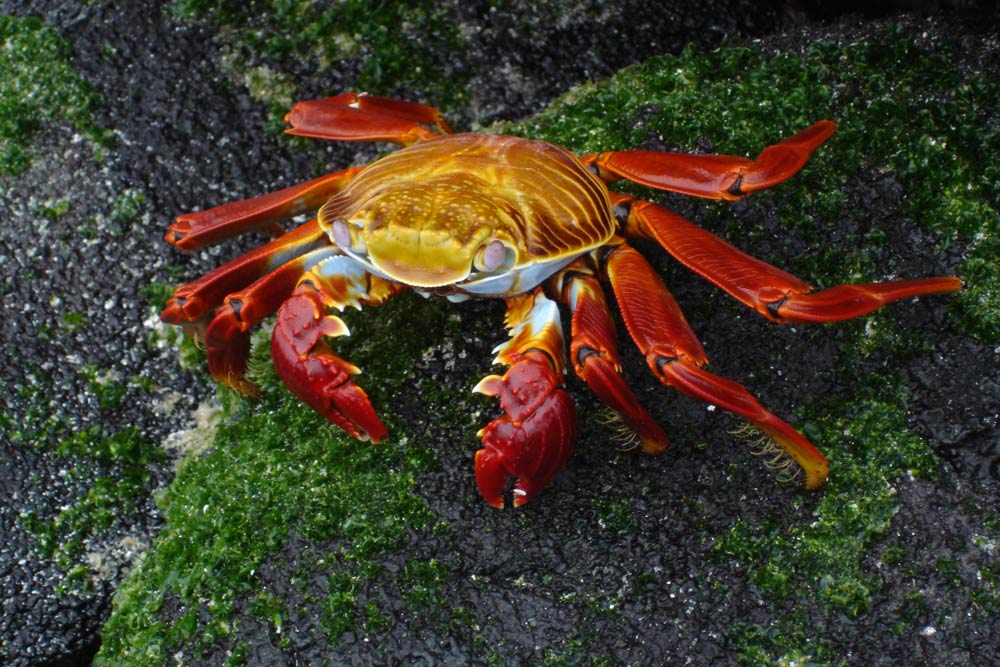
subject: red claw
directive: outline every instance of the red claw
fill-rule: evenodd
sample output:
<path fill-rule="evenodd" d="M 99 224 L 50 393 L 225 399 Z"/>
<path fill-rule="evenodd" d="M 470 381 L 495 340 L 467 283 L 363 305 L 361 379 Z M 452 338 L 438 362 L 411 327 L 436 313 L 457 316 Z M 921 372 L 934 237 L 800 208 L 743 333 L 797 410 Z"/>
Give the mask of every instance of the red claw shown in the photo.
<path fill-rule="evenodd" d="M 347 328 L 339 318 L 326 316 L 320 295 L 308 285 L 300 288 L 281 306 L 272 336 L 272 354 L 277 372 L 292 393 L 327 419 L 357 438 L 376 442 L 387 436 L 387 431 L 375 413 L 365 392 L 352 381 L 351 376 L 359 372 L 357 368 L 334 354 L 321 337 L 347 335 Z"/>
<path fill-rule="evenodd" d="M 526 503 L 545 487 L 566 464 L 572 452 L 576 438 L 576 419 L 571 400 L 562 387 L 562 379 L 552 367 L 544 353 L 531 350 L 518 358 L 504 376 L 488 376 L 474 389 L 487 395 L 498 396 L 505 415 L 494 420 L 479 432 L 484 447 L 476 453 L 475 470 L 480 493 L 489 504 L 499 508 L 504 506 L 509 483 L 513 480 L 513 503 L 515 507 Z"/>

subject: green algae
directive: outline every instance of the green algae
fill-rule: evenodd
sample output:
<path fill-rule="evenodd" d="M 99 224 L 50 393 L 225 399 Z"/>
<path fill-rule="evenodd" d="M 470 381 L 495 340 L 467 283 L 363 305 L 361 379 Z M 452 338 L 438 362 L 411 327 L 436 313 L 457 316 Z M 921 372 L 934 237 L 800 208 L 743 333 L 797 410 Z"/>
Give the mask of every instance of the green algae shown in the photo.
<path fill-rule="evenodd" d="M 347 0 L 325 8 L 319 3 L 305 3 L 288 0 L 253 0 L 246 2 L 227 0 L 179 0 L 170 8 L 173 13 L 184 18 L 208 19 L 218 27 L 229 56 L 224 59 L 227 68 L 246 84 L 252 96 L 268 105 L 275 129 L 284 129 L 282 118 L 296 98 L 296 85 L 287 72 L 299 63 L 307 63 L 317 74 L 344 67 L 346 61 L 358 63 L 354 84 L 360 90 L 378 94 L 390 94 L 402 84 L 424 90 L 430 101 L 452 108 L 460 104 L 465 76 L 450 70 L 449 61 L 461 58 L 463 48 L 457 25 L 450 17 L 448 8 L 425 0 L 409 0 L 405 2 L 372 3 L 367 0 Z M 264 64 L 249 68 L 243 55 L 248 52 L 256 54 Z"/>
<path fill-rule="evenodd" d="M 112 209 L 110 215 L 111 221 L 121 224 L 134 222 L 138 219 L 145 208 L 144 203 L 145 197 L 142 193 L 132 189 L 129 189 L 116 196 L 112 202 Z"/>
<path fill-rule="evenodd" d="M 35 538 L 38 551 L 66 574 L 59 589 L 83 594 L 93 589 L 95 573 L 87 558 L 88 545 L 110 534 L 123 517 L 134 513 L 150 494 L 151 466 L 163 460 L 163 452 L 133 427 L 113 432 L 99 423 L 81 429 L 54 401 L 46 390 L 50 383 L 42 371 L 25 378 L 18 391 L 26 406 L 25 412 L 17 422 L 6 416 L 0 418 L 0 428 L 10 445 L 28 448 L 62 462 L 66 469 L 66 480 L 87 486 L 79 497 L 54 509 L 46 507 L 28 507 L 20 517 L 20 524 Z M 108 373 L 94 366 L 86 366 L 80 373 L 90 381 L 102 413 L 114 408 L 128 389 L 128 385 L 108 380 Z"/>
<path fill-rule="evenodd" d="M 896 487 L 901 479 L 934 477 L 939 463 L 927 443 L 907 428 L 907 389 L 894 377 L 868 376 L 852 398 L 813 407 L 804 416 L 803 431 L 815 442 L 821 443 L 832 462 L 830 480 L 815 502 L 795 498 L 786 514 L 755 524 L 739 519 L 713 545 L 718 559 L 746 564 L 748 576 L 766 598 L 776 603 L 789 599 L 801 601 L 794 610 L 779 617 L 771 628 L 745 628 L 733 634 L 735 646 L 747 656 L 769 653 L 775 660 L 791 647 L 809 656 L 833 658 L 830 639 L 817 637 L 814 613 L 803 612 L 817 603 L 826 612 L 856 618 L 867 613 L 881 588 L 881 579 L 864 565 L 867 557 L 877 550 L 899 508 Z M 903 568 L 902 554 L 889 554 L 882 563 Z M 746 658 L 747 664 L 761 664 L 760 658 Z M 808 520 L 791 521 L 788 517 L 804 515 Z"/>
<path fill-rule="evenodd" d="M 591 647 L 582 640 L 577 639 L 568 641 L 560 650 L 547 649 L 538 664 L 542 667 L 609 667 L 615 663 L 611 657 L 606 656 L 594 655 Z"/>
<path fill-rule="evenodd" d="M 340 541 L 339 557 L 348 571 L 357 563 L 399 546 L 406 530 L 418 529 L 432 520 L 424 506 L 412 494 L 415 477 L 427 466 L 422 457 L 397 446 L 362 446 L 345 435 L 335 434 L 319 417 L 301 411 L 290 396 L 264 400 L 262 409 L 221 426 L 213 448 L 200 461 L 188 461 L 160 502 L 168 524 L 131 580 L 118 591 L 117 606 L 130 612 L 116 614 L 104 629 L 105 642 L 97 664 L 141 664 L 151 648 L 168 655 L 190 642 L 203 649 L 218 641 L 228 646 L 238 625 L 236 614 L 243 593 L 260 589 L 255 574 L 267 558 L 277 553 L 287 542 L 292 531 L 308 541 Z M 336 618 L 354 618 L 353 600 L 341 597 L 344 603 L 332 609 Z M 161 617 L 160 609 L 169 602 L 180 609 L 173 620 Z M 271 600 L 272 618 L 280 618 L 284 603 Z M 205 613 L 210 620 L 206 623 L 197 620 Z"/>
<path fill-rule="evenodd" d="M 0 16 L 0 176 L 16 175 L 29 168 L 31 161 L 31 146 L 34 135 L 45 122 L 64 121 L 84 132 L 93 140 L 102 144 L 107 142 L 108 136 L 93 124 L 92 110 L 99 102 L 99 98 L 89 85 L 75 73 L 69 63 L 70 45 L 55 30 L 36 17 Z"/>
<path fill-rule="evenodd" d="M 602 497 L 593 499 L 593 505 L 598 514 L 598 525 L 610 534 L 619 536 L 634 532 L 638 528 L 638 523 L 634 515 L 634 499 L 630 496 L 622 496 L 618 497 Z"/>
<path fill-rule="evenodd" d="M 385 628 L 384 614 L 371 603 L 361 603 L 360 592 L 382 575 L 377 558 L 401 547 L 406 534 L 433 526 L 435 520 L 413 489 L 419 474 L 440 465 L 428 450 L 393 440 L 381 444 L 359 443 L 300 404 L 280 383 L 270 361 L 267 345 L 256 345 L 250 371 L 264 393 L 257 403 L 227 393 L 231 412 L 218 430 L 211 449 L 197 458 L 184 460 L 173 483 L 158 499 L 166 521 L 149 554 L 116 595 L 116 612 L 106 626 L 97 665 L 149 664 L 188 645 L 196 654 L 218 645 L 239 654 L 239 616 L 245 608 L 278 630 L 290 612 L 284 599 L 262 593 L 259 571 L 284 548 L 293 533 L 305 542 L 336 545 L 318 568 L 327 572 L 329 588 L 325 598 L 324 629 L 331 644 L 358 626 L 373 634 Z M 378 378 L 369 394 L 376 406 L 405 387 L 422 352 L 451 328 L 444 309 L 411 295 L 405 295 L 361 317 L 348 317 L 354 335 L 342 345 L 343 353 Z M 412 605 L 430 604 L 440 587 L 441 565 L 414 561 L 401 576 L 399 587 Z M 385 333 L 401 329 L 413 332 L 406 341 Z M 391 416 L 386 414 L 391 432 L 397 432 Z M 174 611 L 164 616 L 165 605 Z"/>

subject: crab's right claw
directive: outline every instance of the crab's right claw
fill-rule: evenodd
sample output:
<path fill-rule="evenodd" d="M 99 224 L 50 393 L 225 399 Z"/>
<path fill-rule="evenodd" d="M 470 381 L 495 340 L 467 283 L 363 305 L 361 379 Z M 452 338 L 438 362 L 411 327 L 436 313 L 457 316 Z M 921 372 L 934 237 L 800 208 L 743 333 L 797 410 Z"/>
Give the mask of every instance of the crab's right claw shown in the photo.
<path fill-rule="evenodd" d="M 288 388 L 302 401 L 356 438 L 378 442 L 386 436 L 387 432 L 371 405 L 366 393 L 352 381 L 351 376 L 359 372 L 356 367 L 335 355 L 322 338 L 339 336 L 348 334 L 346 326 L 338 317 L 326 315 L 320 296 L 310 285 L 303 285 L 281 306 L 272 337 L 272 354 L 276 370 Z"/>
<path fill-rule="evenodd" d="M 490 375 L 477 385 L 475 391 L 500 398 L 501 406 L 506 414 L 494 420 L 479 432 L 484 447 L 476 453 L 475 471 L 480 493 L 489 504 L 499 508 L 505 507 L 505 494 L 512 492 L 514 507 L 526 503 L 545 487 L 566 464 L 573 451 L 576 435 L 576 419 L 571 400 L 562 387 L 562 379 L 552 367 L 545 353 L 530 351 L 520 357 L 503 376 Z"/>

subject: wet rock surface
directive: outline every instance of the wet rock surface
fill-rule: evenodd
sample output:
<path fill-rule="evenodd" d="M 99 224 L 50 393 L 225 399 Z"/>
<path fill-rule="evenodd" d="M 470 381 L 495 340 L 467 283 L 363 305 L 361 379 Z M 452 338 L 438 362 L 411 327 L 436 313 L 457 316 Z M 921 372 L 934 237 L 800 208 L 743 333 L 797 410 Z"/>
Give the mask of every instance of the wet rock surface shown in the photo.
<path fill-rule="evenodd" d="M 308 159 L 344 165 L 374 152 L 351 144 L 292 148 L 265 132 L 266 112 L 220 70 L 219 48 L 210 24 L 181 20 L 145 3 L 0 2 L 3 14 L 41 16 L 73 45 L 72 65 L 104 98 L 94 121 L 114 131 L 114 146 L 98 161 L 93 145 L 65 125 L 46 125 L 37 136 L 30 171 L 0 180 L 4 295 L 0 311 L 0 408 L 13 417 L 4 427 L 37 434 L 33 442 L 6 433 L 0 455 L 0 662 L 17 667 L 90 664 L 118 582 L 161 525 L 151 493 L 171 482 L 170 460 L 151 462 L 134 508 L 83 545 L 90 564 L 86 587 L 67 585 L 67 572 L 41 551 L 29 517 L 51 521 L 102 478 L 121 479 L 129 467 L 60 450 L 66 435 L 97 426 L 106 437 L 132 429 L 152 444 L 191 424 L 195 406 L 216 391 L 203 373 L 180 370 L 175 348 L 149 344 L 149 283 L 171 283 L 213 268 L 233 247 L 181 257 L 161 240 L 166 225 L 175 214 L 282 187 L 305 178 Z M 268 623 L 250 615 L 238 629 L 247 664 L 477 664 L 496 654 L 508 664 L 534 664 L 565 636 L 600 638 L 601 654 L 621 664 L 738 664 L 724 637 L 725 628 L 768 621 L 770 613 L 738 564 L 707 561 L 711 530 L 689 531 L 690 523 L 728 525 L 736 513 L 752 523 L 779 512 L 794 495 L 740 447 L 730 453 L 741 471 L 716 464 L 731 452 L 698 449 L 694 444 L 727 440 L 730 423 L 706 424 L 705 407 L 681 397 L 668 398 L 646 378 L 638 354 L 624 354 L 630 378 L 680 446 L 656 460 L 585 442 L 541 502 L 518 513 L 497 513 L 477 502 L 469 462 L 453 445 L 469 434 L 434 428 L 433 418 L 402 396 L 387 406 L 421 431 L 435 432 L 444 468 L 424 475 L 417 490 L 437 515 L 462 535 L 413 534 L 416 547 L 385 560 L 385 569 L 402 572 L 411 558 L 445 558 L 457 576 L 443 584 L 440 596 L 475 610 L 490 623 L 462 634 L 449 621 L 455 609 L 419 617 L 393 590 L 373 586 L 359 595 L 359 606 L 373 602 L 404 630 L 372 642 L 349 633 L 332 650 L 323 637 L 319 616 L 286 573 L 305 573 L 325 585 L 315 552 L 332 547 L 294 539 L 260 576 L 261 584 L 299 611 L 280 638 Z M 998 622 L 946 575 L 953 570 L 960 580 L 994 564 L 976 561 L 978 535 L 972 517 L 997 503 L 998 352 L 961 334 L 948 323 L 945 303 L 924 300 L 899 306 L 896 317 L 902 329 L 931 330 L 932 351 L 907 360 L 914 426 L 945 462 L 939 479 L 900 484 L 900 508 L 884 547 L 928 554 L 925 567 L 881 575 L 879 561 L 867 565 L 883 582 L 877 606 L 859 619 L 838 618 L 821 633 L 837 638 L 851 664 L 991 664 L 997 653 Z M 470 2 L 456 10 L 476 32 L 468 106 L 457 124 L 525 117 L 574 85 L 661 52 L 675 52 L 692 40 L 712 47 L 727 33 L 753 37 L 779 30 L 805 15 L 782 5 L 692 2 L 664 9 L 629 2 L 567 12 L 519 4 L 477 24 L 487 9 Z M 716 368 L 752 382 L 758 397 L 780 415 L 809 397 L 841 394 L 846 388 L 813 369 L 829 368 L 839 351 L 837 330 L 807 336 L 755 320 L 664 259 L 657 261 L 701 336 Z M 496 304 L 472 304 L 462 311 L 463 324 L 484 336 L 469 340 L 460 359 L 431 357 L 416 373 L 441 385 L 484 369 L 503 333 Z M 914 24 L 927 38 L 968 40 L 964 66 L 996 76 L 1000 53 L 995 38 L 971 35 L 969 25 L 933 20 Z M 847 197 L 860 208 L 857 220 L 899 215 L 900 185 L 886 179 L 855 183 Z M 765 47 L 796 50 L 820 38 L 848 41 L 870 34 L 870 25 L 848 20 L 835 25 L 802 27 L 764 40 Z M 906 260 L 900 273 L 926 276 L 955 266 L 926 239 L 900 236 L 890 242 Z M 634 490 L 628 531 L 609 527 L 599 505 L 577 502 L 580 487 L 616 496 Z M 352 88 L 351 81 L 301 77 L 302 90 L 317 94 Z M 596 404 L 579 385 L 570 385 L 588 430 Z M 594 600 L 588 611 L 569 618 L 558 601 L 574 597 Z M 228 652 L 211 648 L 187 664 L 223 664 Z M 143 202 L 133 218 L 114 214 L 122 195 Z M 920 631 L 900 633 L 890 622 L 901 609 Z M 37 428 L 39 409 L 58 416 L 59 429 Z M 39 212 L 64 200 L 68 211 L 54 220 Z M 772 358 L 781 378 L 759 372 Z M 112 402 L 100 387 L 122 387 Z M 585 660 L 568 648 L 558 658 Z M 780 222 L 764 228 L 780 239 Z"/>

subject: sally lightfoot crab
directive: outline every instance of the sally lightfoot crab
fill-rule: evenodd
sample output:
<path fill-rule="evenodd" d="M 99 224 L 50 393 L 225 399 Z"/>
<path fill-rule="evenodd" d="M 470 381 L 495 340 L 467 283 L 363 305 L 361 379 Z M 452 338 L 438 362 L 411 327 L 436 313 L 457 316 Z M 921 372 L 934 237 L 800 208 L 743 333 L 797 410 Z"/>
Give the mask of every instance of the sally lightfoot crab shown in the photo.
<path fill-rule="evenodd" d="M 352 376 L 359 370 L 335 354 L 330 343 L 349 332 L 335 311 L 378 305 L 407 288 L 455 301 L 476 297 L 505 298 L 510 339 L 496 350 L 496 363 L 508 367 L 504 374 L 485 377 L 474 390 L 498 398 L 504 413 L 480 431 L 483 446 L 475 455 L 475 472 L 481 495 L 493 506 L 530 501 L 566 464 L 576 440 L 575 414 L 563 380 L 566 356 L 578 376 L 633 430 L 647 453 L 665 450 L 668 438 L 639 403 L 621 376 L 613 323 L 602 284 L 609 284 L 629 334 L 660 382 L 741 416 L 771 440 L 806 488 L 817 488 L 827 479 L 828 461 L 795 429 L 763 407 L 741 384 L 706 371 L 707 356 L 661 278 L 626 239 L 655 240 L 680 263 L 773 322 L 827 322 L 857 317 L 898 299 L 960 290 L 955 276 L 840 286 L 818 291 L 784 271 L 749 256 L 664 207 L 609 190 L 606 184 L 624 179 L 662 190 L 713 199 L 735 200 L 790 178 L 834 131 L 834 123 L 824 120 L 764 150 L 755 158 L 630 150 L 578 156 L 548 143 L 509 136 L 454 134 L 434 107 L 362 94 L 346 94 L 297 104 L 287 116 L 290 134 L 336 140 L 394 142 L 404 147 L 368 165 L 344 169 L 284 190 L 178 217 L 165 238 L 181 250 L 190 250 L 253 230 L 274 234 L 272 241 L 177 289 L 160 317 L 166 322 L 185 326 L 205 342 L 208 366 L 215 379 L 248 395 L 257 390 L 245 377 L 250 329 L 277 311 L 271 350 L 278 374 L 297 397 L 354 437 L 379 441 L 388 433 Z M 317 216 L 287 232 L 278 223 L 314 210 Z M 571 314 L 567 356 L 559 304 Z"/>

